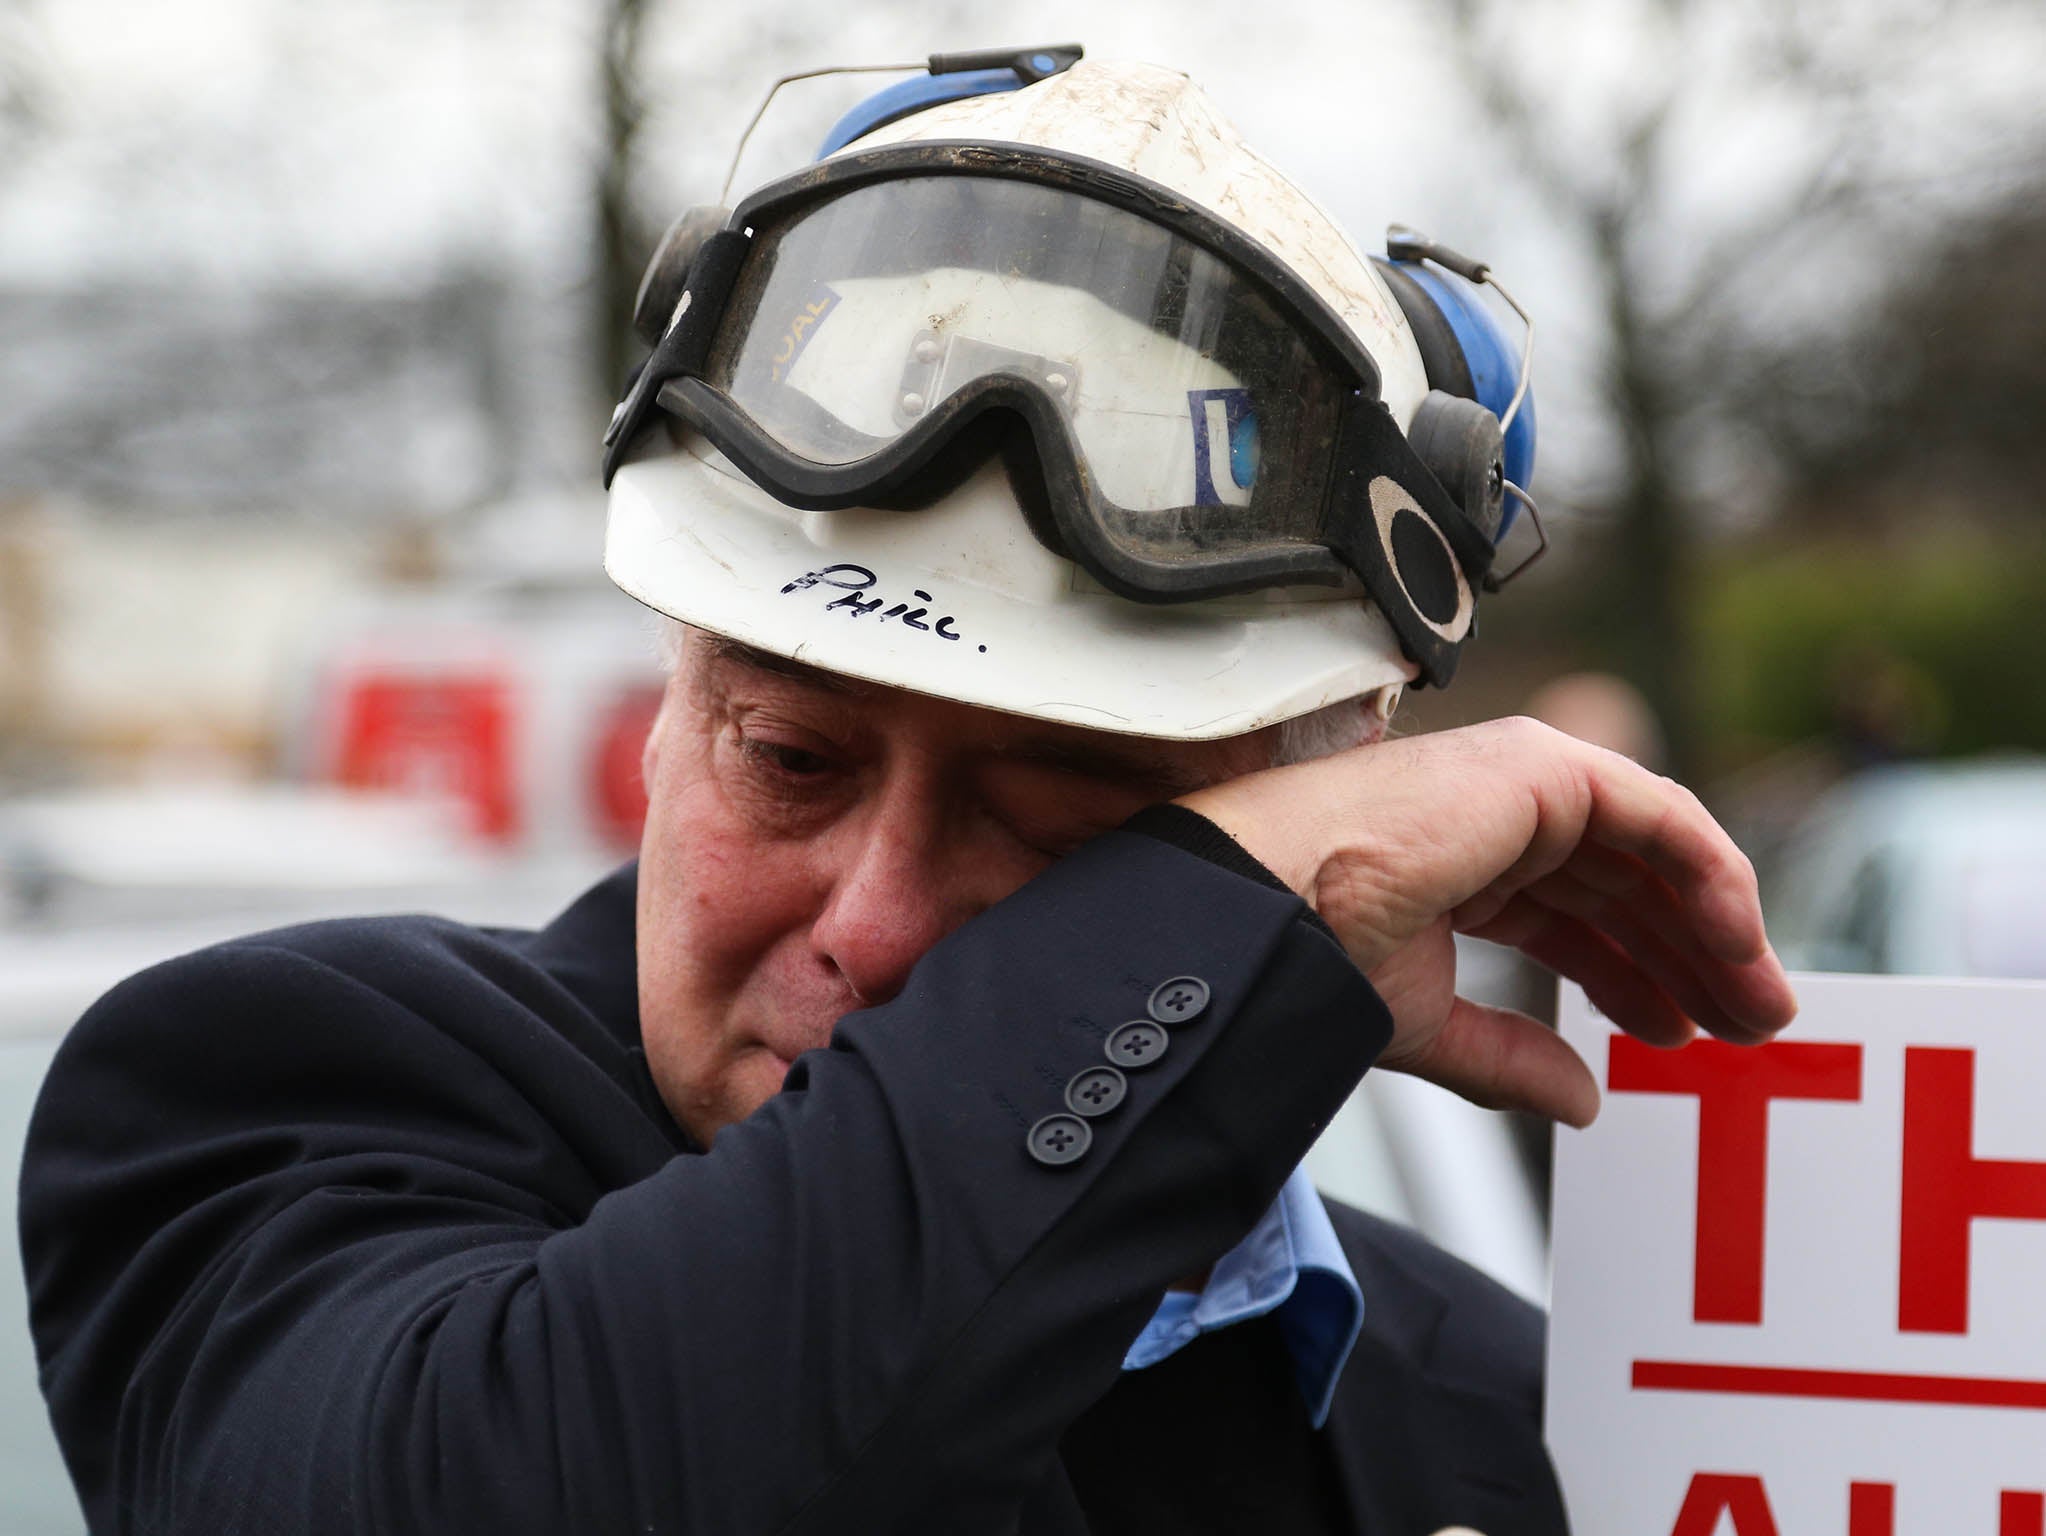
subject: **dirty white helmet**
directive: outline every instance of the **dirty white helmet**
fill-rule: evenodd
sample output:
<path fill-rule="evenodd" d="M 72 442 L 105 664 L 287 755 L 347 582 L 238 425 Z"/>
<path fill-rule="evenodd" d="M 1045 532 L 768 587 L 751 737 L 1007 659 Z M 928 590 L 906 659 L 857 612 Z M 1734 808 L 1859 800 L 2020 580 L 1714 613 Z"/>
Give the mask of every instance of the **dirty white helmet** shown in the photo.
<path fill-rule="evenodd" d="M 641 291 L 655 347 L 607 435 L 608 572 L 632 596 L 689 624 L 838 673 L 1032 717 L 1157 738 L 1204 739 L 1244 733 L 1374 689 L 1449 680 L 1504 525 L 1508 459 L 1532 460 L 1532 424 L 1518 366 L 1469 285 L 1422 265 L 1425 256 L 1483 282 L 1485 269 L 1414 238 L 1396 263 L 1368 264 L 1324 212 L 1246 145 L 1185 76 L 1152 66 L 1069 63 L 1030 50 L 985 77 L 1002 91 L 928 105 L 962 80 L 939 72 L 874 99 L 816 165 L 757 191 L 727 217 L 681 220 Z"/>

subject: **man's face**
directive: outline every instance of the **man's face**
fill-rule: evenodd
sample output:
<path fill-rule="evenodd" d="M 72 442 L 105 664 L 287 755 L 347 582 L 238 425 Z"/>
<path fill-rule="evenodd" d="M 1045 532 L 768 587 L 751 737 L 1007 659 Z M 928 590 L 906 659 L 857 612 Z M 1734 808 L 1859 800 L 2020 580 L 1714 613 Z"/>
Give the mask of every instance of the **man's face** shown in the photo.
<path fill-rule="evenodd" d="M 649 805 L 638 884 L 637 953 L 642 1032 L 652 1074 L 671 1113 L 701 1145 L 773 1096 L 794 1056 L 824 1044 L 841 1015 L 894 997 L 918 959 L 944 934 L 1012 892 L 1058 858 L 1149 804 L 1265 765 L 1270 748 L 1262 735 L 1207 743 L 1157 743 L 1050 724 L 838 677 L 691 632 L 645 749 Z"/>

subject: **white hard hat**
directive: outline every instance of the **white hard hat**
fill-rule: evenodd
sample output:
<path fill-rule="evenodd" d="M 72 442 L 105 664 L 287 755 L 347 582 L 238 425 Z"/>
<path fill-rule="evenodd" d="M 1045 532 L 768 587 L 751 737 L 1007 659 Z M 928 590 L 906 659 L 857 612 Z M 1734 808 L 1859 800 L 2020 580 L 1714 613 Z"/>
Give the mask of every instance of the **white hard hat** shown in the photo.
<path fill-rule="evenodd" d="M 686 623 L 838 673 L 1027 716 L 1144 736 L 1194 740 L 1239 734 L 1378 688 L 1449 678 L 1502 526 L 1503 440 L 1486 359 L 1438 274 L 1381 276 L 1315 204 L 1255 153 L 1184 75 L 1152 66 L 1079 63 L 1020 89 L 932 105 L 865 133 L 813 167 L 753 194 L 708 238 L 699 217 L 672 304 L 658 292 L 659 342 L 610 432 L 607 571 L 632 596 Z M 1408 317 L 1419 302 L 1438 334 L 1418 336 Z"/>

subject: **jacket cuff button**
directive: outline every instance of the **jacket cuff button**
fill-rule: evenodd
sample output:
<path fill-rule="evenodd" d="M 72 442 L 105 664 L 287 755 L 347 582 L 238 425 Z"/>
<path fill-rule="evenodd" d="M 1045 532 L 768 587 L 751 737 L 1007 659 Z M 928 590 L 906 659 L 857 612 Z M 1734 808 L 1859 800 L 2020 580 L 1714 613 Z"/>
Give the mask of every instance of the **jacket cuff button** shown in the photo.
<path fill-rule="evenodd" d="M 1198 977 L 1187 975 L 1167 979 L 1152 990 L 1147 1005 L 1147 1012 L 1154 1021 L 1170 1026 L 1191 1022 L 1205 1011 L 1211 999 L 1211 989 L 1205 981 Z"/>
<path fill-rule="evenodd" d="M 1120 1106 L 1127 1095 L 1127 1081 L 1122 1072 L 1111 1066 L 1098 1066 L 1085 1069 L 1074 1076 L 1066 1086 L 1064 1096 L 1067 1106 L 1075 1115 L 1090 1118 L 1106 1115 Z"/>
<path fill-rule="evenodd" d="M 1125 1070 L 1147 1068 L 1163 1058 L 1169 1043 L 1164 1028 L 1151 1020 L 1136 1020 L 1122 1024 L 1109 1035 L 1105 1043 L 1104 1053 L 1111 1064 Z"/>
<path fill-rule="evenodd" d="M 1027 1133 L 1026 1146 L 1031 1157 L 1045 1166 L 1061 1166 L 1073 1163 L 1085 1155 L 1091 1145 L 1093 1133 L 1086 1120 L 1074 1114 L 1059 1113 L 1046 1116 L 1036 1122 Z"/>

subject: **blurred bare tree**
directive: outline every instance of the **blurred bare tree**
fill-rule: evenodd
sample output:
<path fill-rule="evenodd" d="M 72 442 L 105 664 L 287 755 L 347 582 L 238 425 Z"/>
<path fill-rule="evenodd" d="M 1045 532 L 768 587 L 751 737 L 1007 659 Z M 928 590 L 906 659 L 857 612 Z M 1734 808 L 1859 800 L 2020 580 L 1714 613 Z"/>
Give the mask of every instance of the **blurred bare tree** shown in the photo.
<path fill-rule="evenodd" d="M 0 491 L 0 783 L 28 774 L 42 750 L 45 598 L 31 510 L 23 500 Z M 0 185 L 23 161 L 42 118 L 31 0 L 5 0 L 0 5 Z"/>
<path fill-rule="evenodd" d="M 636 195 L 636 156 L 646 117 L 643 46 L 652 0 L 607 0 L 601 34 L 602 153 L 597 169 L 595 210 L 597 227 L 597 398 L 608 406 L 622 389 L 625 375 L 642 350 L 634 341 L 631 324 L 638 281 L 660 227 L 647 218 Z"/>
<path fill-rule="evenodd" d="M 1984 68 L 2000 53 L 2046 54 L 2046 9 L 1998 0 L 1874 0 L 1854 7 L 1764 0 L 1646 0 L 1590 6 L 1559 0 L 1453 0 L 1448 11 L 1455 54 L 1494 133 L 1574 242 L 1595 287 L 1605 334 L 1599 384 L 1616 432 L 1614 475 L 1602 498 L 1614 545 L 1601 606 L 1615 665 L 1643 689 L 1666 726 L 1673 772 L 1695 775 L 1703 746 L 1690 622 L 1700 526 L 1731 475 L 1753 481 L 1770 438 L 1753 429 L 1809 378 L 1783 365 L 1829 324 L 1851 330 L 1894 275 L 1885 254 L 1918 243 L 1911 234 L 1961 200 L 1993 201 L 2037 150 L 2037 110 L 2001 146 L 1956 57 L 1971 42 Z M 1621 61 L 1609 79 L 1586 82 L 1598 58 Z M 1836 392 L 1829 408 L 1848 413 L 1860 403 Z"/>
<path fill-rule="evenodd" d="M 1769 442 L 1782 476 L 1779 521 L 1789 533 L 1716 581 L 1704 613 L 1716 654 L 1738 654 L 1745 678 L 1720 707 L 1781 754 L 1823 732 L 1841 762 L 2014 750 L 2046 753 L 2046 478 L 2046 284 L 2046 186 L 2034 179 L 1974 217 L 1936 223 L 1915 247 L 1900 248 L 1888 291 L 1855 328 L 1778 359 L 1755 398 L 1754 439 Z"/>
<path fill-rule="evenodd" d="M 5 176 L 20 160 L 41 119 L 41 92 L 35 63 L 39 56 L 36 44 L 33 0 L 0 0 L 0 176 Z"/>
<path fill-rule="evenodd" d="M 2037 545 L 2046 540 L 2046 438 L 2039 430 L 2046 408 L 2046 186 L 2042 179 L 1974 218 L 1943 224 L 1928 233 L 1926 247 L 1905 253 L 1889 292 L 1868 323 L 1817 348 L 1776 359 L 1763 398 L 1775 408 L 1753 425 L 1776 445 L 1802 516 L 1816 525 L 1959 524 Z"/>

